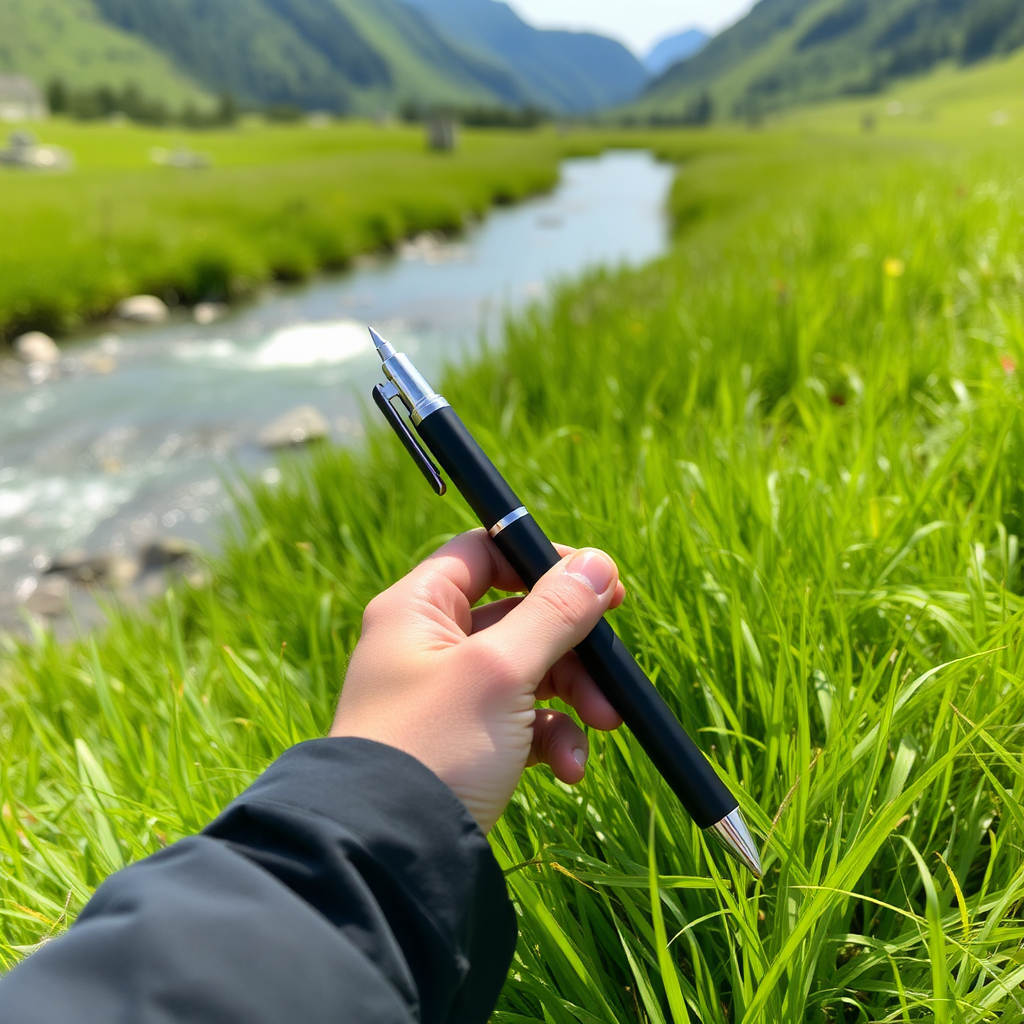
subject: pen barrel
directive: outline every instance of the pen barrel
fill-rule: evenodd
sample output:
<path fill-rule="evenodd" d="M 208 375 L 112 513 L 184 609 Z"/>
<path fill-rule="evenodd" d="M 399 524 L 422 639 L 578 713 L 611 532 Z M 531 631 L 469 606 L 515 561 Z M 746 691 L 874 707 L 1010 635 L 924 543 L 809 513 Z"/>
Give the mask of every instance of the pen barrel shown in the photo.
<path fill-rule="evenodd" d="M 603 619 L 576 649 L 581 662 L 638 741 L 647 755 L 698 826 L 705 829 L 715 825 L 737 808 L 738 802 L 716 773 L 705 756 L 686 732 L 662 696 L 607 621 Z M 495 539 L 496 544 L 530 589 L 560 559 L 552 544 L 532 516 L 526 516 L 507 527 Z"/>
<path fill-rule="evenodd" d="M 720 822 L 739 806 L 736 800 L 607 621 L 603 620 L 576 649 L 581 661 L 698 826 L 705 829 Z M 489 528 L 523 505 L 455 413 L 450 407 L 432 413 L 417 426 L 418 433 L 485 527 Z M 504 527 L 494 541 L 529 589 L 560 560 L 555 548 L 531 515 L 527 515 Z"/>
<path fill-rule="evenodd" d="M 482 523 L 488 529 L 514 510 L 520 507 L 522 503 L 451 407 L 444 407 L 424 418 L 416 427 L 418 434 Z"/>

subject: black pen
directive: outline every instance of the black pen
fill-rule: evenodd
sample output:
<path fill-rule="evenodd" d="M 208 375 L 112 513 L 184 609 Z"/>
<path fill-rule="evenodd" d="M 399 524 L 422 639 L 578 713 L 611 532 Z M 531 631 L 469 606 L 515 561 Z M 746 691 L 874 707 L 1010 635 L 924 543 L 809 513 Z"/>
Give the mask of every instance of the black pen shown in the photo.
<path fill-rule="evenodd" d="M 417 441 L 392 403 L 399 398 L 424 445 L 441 465 L 526 586 L 530 588 L 561 559 L 557 551 L 445 399 L 435 392 L 409 360 L 371 328 L 370 332 L 388 381 L 373 388 L 373 399 L 437 494 L 444 495 L 446 487 L 439 470 Z M 735 799 L 605 619 L 576 649 L 581 661 L 698 826 L 711 834 L 759 879 L 761 875 L 760 857 Z"/>

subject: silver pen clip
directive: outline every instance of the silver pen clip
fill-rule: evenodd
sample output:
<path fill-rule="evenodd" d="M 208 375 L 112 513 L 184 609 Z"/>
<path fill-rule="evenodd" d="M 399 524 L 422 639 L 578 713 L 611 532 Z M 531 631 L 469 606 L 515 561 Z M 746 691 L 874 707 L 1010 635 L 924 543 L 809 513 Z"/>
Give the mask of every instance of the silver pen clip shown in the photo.
<path fill-rule="evenodd" d="M 402 417 L 392 404 L 392 399 L 401 397 L 399 390 L 394 383 L 376 384 L 372 392 L 374 401 L 424 476 L 438 495 L 443 496 L 446 492 L 446 485 L 441 476 L 440 471 L 410 431 Z"/>

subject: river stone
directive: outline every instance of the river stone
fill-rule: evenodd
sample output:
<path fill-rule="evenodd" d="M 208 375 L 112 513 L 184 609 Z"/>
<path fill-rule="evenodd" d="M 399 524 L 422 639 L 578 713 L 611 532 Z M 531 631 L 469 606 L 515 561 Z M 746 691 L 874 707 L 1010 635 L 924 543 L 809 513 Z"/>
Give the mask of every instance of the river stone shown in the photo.
<path fill-rule="evenodd" d="M 258 436 L 258 441 L 264 448 L 273 449 L 297 446 L 328 437 L 330 430 L 330 423 L 315 407 L 303 406 L 284 414 L 265 428 Z"/>
<path fill-rule="evenodd" d="M 227 304 L 215 302 L 203 302 L 196 305 L 193 310 L 193 318 L 196 323 L 200 325 L 206 325 L 211 324 L 225 316 L 228 310 Z"/>
<path fill-rule="evenodd" d="M 60 360 L 60 351 L 52 338 L 41 332 L 35 331 L 21 335 L 15 342 L 14 346 L 21 360 L 29 364 L 35 364 L 56 365 Z"/>
<path fill-rule="evenodd" d="M 47 570 L 47 574 L 60 576 L 69 581 L 84 585 L 120 586 L 131 582 L 138 573 L 138 566 L 133 560 L 119 557 L 109 552 L 93 554 L 80 550 L 72 550 L 58 555 Z"/>
<path fill-rule="evenodd" d="M 141 548 L 140 554 L 143 570 L 148 571 L 178 565 L 195 557 L 199 552 L 199 547 L 193 541 L 172 536 L 153 539 Z"/>
<path fill-rule="evenodd" d="M 117 307 L 117 315 L 120 319 L 134 322 L 155 324 L 165 321 L 168 316 L 168 309 L 166 305 L 160 298 L 150 295 L 137 295 L 126 299 L 119 303 Z"/>
<path fill-rule="evenodd" d="M 69 608 L 70 588 L 67 580 L 62 578 L 56 578 L 42 581 L 25 600 L 24 607 L 34 615 L 44 618 L 56 618 L 67 613 Z"/>

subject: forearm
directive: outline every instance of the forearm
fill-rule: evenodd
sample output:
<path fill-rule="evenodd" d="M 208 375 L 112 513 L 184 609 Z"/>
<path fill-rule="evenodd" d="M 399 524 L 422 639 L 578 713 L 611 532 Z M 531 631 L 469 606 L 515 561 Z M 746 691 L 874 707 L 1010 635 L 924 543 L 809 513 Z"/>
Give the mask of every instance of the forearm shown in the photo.
<path fill-rule="evenodd" d="M 112 877 L 102 886 L 68 934 L 43 948 L 0 982 L 0 1020 L 12 1024 L 60 1020 L 160 1022 L 317 1022 L 343 1014 L 347 1022 L 484 1022 L 492 1010 L 510 962 L 516 935 L 515 919 L 499 869 L 481 832 L 449 789 L 411 757 L 367 740 L 315 740 L 287 752 L 206 831 Z"/>

